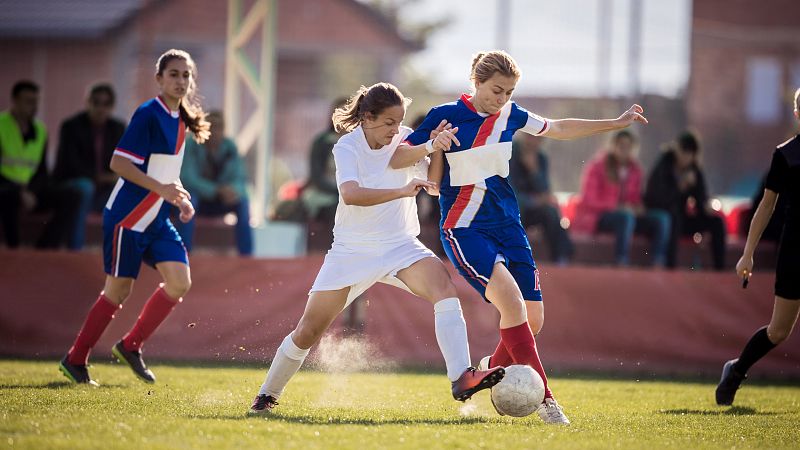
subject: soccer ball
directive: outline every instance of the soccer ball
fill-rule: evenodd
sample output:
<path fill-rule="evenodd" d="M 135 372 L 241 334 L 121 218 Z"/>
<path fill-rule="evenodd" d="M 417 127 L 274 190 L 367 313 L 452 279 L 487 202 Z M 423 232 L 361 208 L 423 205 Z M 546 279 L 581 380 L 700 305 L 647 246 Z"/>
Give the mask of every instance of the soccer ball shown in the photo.
<path fill-rule="evenodd" d="M 505 377 L 491 389 L 491 398 L 493 406 L 500 415 L 506 415 L 514 417 L 522 417 L 527 416 L 537 410 L 544 398 L 544 384 L 542 378 L 528 365 L 512 365 L 505 368 Z"/>

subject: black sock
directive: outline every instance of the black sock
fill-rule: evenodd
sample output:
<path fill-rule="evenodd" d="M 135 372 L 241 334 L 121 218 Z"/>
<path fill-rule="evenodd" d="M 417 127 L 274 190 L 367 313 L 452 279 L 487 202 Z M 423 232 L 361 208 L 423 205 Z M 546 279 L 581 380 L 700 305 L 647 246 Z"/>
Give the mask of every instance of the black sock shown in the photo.
<path fill-rule="evenodd" d="M 744 348 L 737 362 L 733 368 L 741 375 L 745 375 L 752 365 L 772 350 L 776 345 L 770 341 L 767 332 L 766 326 L 755 332 Z"/>

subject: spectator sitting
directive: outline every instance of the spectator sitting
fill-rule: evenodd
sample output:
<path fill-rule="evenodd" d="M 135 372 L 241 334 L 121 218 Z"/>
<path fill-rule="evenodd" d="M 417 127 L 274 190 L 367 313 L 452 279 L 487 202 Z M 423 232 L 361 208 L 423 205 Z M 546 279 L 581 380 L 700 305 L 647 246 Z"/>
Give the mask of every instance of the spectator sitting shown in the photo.
<path fill-rule="evenodd" d="M 645 233 L 651 238 L 652 263 L 658 267 L 665 263 L 666 252 L 670 231 L 670 217 L 664 210 L 644 210 L 641 196 L 642 170 L 635 156 L 637 142 L 635 137 L 629 130 L 617 131 L 612 137 L 610 150 L 599 152 L 597 157 L 586 166 L 582 180 L 581 195 L 572 229 L 585 232 L 611 232 L 616 236 L 615 253 L 616 263 L 620 265 L 628 265 L 631 242 L 634 233 Z"/>
<path fill-rule="evenodd" d="M 697 233 L 710 232 L 712 236 L 712 247 L 713 265 L 716 270 L 722 270 L 724 266 L 726 232 L 723 218 L 710 207 L 704 175 L 698 163 L 699 143 L 694 134 L 686 132 L 679 136 L 675 145 L 664 152 L 649 177 L 644 197 L 646 206 L 668 212 L 672 220 L 672 227 L 667 254 L 667 266 L 673 269 L 676 265 L 677 248 L 680 236 L 691 236 Z"/>
<path fill-rule="evenodd" d="M 219 216 L 231 212 L 235 213 L 237 217 L 235 232 L 237 248 L 240 255 L 251 255 L 253 245 L 252 230 L 250 226 L 249 202 L 245 187 L 245 173 L 243 161 L 234 142 L 225 136 L 224 120 L 221 111 L 211 111 L 206 118 L 210 124 L 211 137 L 202 145 L 191 139 L 187 139 L 181 177 L 184 186 L 189 193 L 197 215 Z M 187 224 L 177 223 L 177 228 L 187 249 L 191 251 L 196 222 L 192 220 Z"/>
<path fill-rule="evenodd" d="M 23 80 L 14 84 L 11 94 L 11 106 L 9 110 L 0 113 L 0 216 L 6 240 L 6 245 L 10 248 L 17 248 L 20 243 L 19 228 L 20 214 L 22 210 L 29 211 L 42 208 L 49 201 L 48 179 L 46 165 L 46 154 L 48 135 L 44 124 L 35 117 L 38 108 L 39 90 L 37 85 L 31 81 Z M 65 224 L 49 220 L 38 242 L 36 247 L 50 247 L 59 242 L 64 234 Z M 75 210 L 66 202 L 61 202 L 58 206 L 66 211 Z"/>
<path fill-rule="evenodd" d="M 522 223 L 525 228 L 532 226 L 541 226 L 548 242 L 552 260 L 560 264 L 566 264 L 572 255 L 573 245 L 565 229 L 561 227 L 561 216 L 556 197 L 551 192 L 549 173 L 549 162 L 546 155 L 541 151 L 541 138 L 528 134 L 521 133 L 517 135 L 513 143 L 513 148 L 510 181 L 516 192 L 519 205 Z"/>
<path fill-rule="evenodd" d="M 125 130 L 125 124 L 111 116 L 115 101 L 115 92 L 110 84 L 102 83 L 91 87 L 86 104 L 86 109 L 65 120 L 61 126 L 56 164 L 53 175 L 58 195 L 75 199 L 76 209 L 70 214 L 72 221 L 69 227 L 68 249 L 79 250 L 84 246 L 86 217 L 90 211 L 101 212 L 118 178 L 110 169 L 110 162 L 115 148 Z"/>

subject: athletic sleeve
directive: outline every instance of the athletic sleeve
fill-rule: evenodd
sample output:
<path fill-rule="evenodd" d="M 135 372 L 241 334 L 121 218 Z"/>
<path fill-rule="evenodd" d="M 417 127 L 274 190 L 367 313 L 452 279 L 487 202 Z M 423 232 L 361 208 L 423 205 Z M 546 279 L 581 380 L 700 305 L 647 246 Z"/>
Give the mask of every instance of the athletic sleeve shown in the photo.
<path fill-rule="evenodd" d="M 360 183 L 358 172 L 357 157 L 353 149 L 346 145 L 338 142 L 333 149 L 333 153 L 336 171 L 336 177 L 337 187 L 348 181 L 355 181 Z"/>
<path fill-rule="evenodd" d="M 140 165 L 144 163 L 150 153 L 150 139 L 151 135 L 150 130 L 151 116 L 149 110 L 143 107 L 139 107 L 134 114 L 129 124 L 114 151 L 114 155 L 118 155 L 126 158 L 130 160 L 135 164 Z"/>
<path fill-rule="evenodd" d="M 517 128 L 521 131 L 535 136 L 539 136 L 545 133 L 549 127 L 549 122 L 546 118 L 542 117 L 515 104 L 513 104 L 514 110 L 512 110 L 512 118 L 519 122 Z"/>
<path fill-rule="evenodd" d="M 783 192 L 786 188 L 789 176 L 789 167 L 788 162 L 785 157 L 780 151 L 776 150 L 774 153 L 769 171 L 767 175 L 765 188 L 777 193 Z"/>
<path fill-rule="evenodd" d="M 415 146 L 427 142 L 430 138 L 431 131 L 437 127 L 441 121 L 441 118 L 437 108 L 433 108 L 427 115 L 421 125 L 407 137 L 404 142 L 405 144 Z"/>

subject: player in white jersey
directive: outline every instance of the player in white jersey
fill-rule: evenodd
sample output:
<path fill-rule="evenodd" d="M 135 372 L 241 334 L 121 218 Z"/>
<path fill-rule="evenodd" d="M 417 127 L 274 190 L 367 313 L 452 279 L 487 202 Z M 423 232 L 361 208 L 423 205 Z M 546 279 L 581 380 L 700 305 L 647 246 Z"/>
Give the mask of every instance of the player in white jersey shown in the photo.
<path fill-rule="evenodd" d="M 470 363 L 466 327 L 456 290 L 442 262 L 416 238 L 420 232 L 415 197 L 422 189 L 433 190 L 437 185 L 427 181 L 427 164 L 425 160 L 403 169 L 393 169 L 388 165 L 394 152 L 412 130 L 401 125 L 409 99 L 405 98 L 394 85 L 379 82 L 369 88 L 363 87 L 344 106 L 334 112 L 332 119 L 337 130 L 350 132 L 340 138 L 333 150 L 339 196 L 334 228 L 334 241 L 311 289 L 304 313 L 294 331 L 285 337 L 278 349 L 263 384 L 250 409 L 251 414 L 267 413 L 275 406 L 288 381 L 298 370 L 309 351 L 345 307 L 377 281 L 397 286 L 433 303 L 437 341 L 445 360 L 454 398 L 461 401 L 469 399 L 475 392 L 492 386 L 502 379 L 504 371 L 501 367 L 478 372 Z M 427 146 L 430 152 L 449 148 L 454 132 L 442 125 L 432 133 L 435 137 Z"/>

